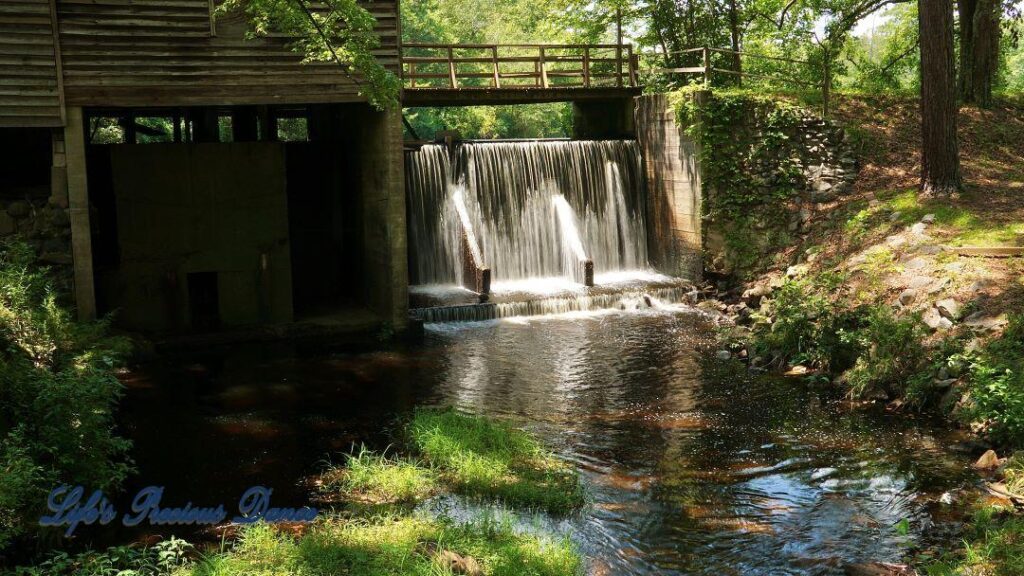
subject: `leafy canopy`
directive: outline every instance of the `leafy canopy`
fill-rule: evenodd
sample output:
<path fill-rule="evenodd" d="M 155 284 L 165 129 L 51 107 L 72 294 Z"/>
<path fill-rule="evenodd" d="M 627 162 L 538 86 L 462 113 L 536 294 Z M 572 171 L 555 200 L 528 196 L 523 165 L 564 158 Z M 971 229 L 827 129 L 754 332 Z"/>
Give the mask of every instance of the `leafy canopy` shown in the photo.
<path fill-rule="evenodd" d="M 382 65 L 372 53 L 380 46 L 380 40 L 374 29 L 377 20 L 355 0 L 322 0 L 314 10 L 309 0 L 226 0 L 218 9 L 219 13 L 242 11 L 248 16 L 252 27 L 251 36 L 264 36 L 270 33 L 282 33 L 294 38 L 291 48 L 303 54 L 306 62 L 336 62 L 360 87 L 360 91 L 372 105 L 382 110 L 397 107 L 400 83 L 397 76 Z"/>

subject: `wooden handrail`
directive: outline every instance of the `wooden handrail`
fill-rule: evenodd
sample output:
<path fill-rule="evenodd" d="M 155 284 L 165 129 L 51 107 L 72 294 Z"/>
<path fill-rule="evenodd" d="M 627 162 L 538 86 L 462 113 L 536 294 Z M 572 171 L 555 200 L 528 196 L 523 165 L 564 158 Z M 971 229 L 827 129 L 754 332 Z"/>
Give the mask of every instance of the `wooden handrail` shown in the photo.
<path fill-rule="evenodd" d="M 637 70 L 638 60 L 630 44 L 480 44 L 406 43 L 402 45 L 400 62 L 405 88 L 410 90 L 493 88 L 507 89 L 568 87 L 589 88 L 597 86 L 638 87 Z"/>

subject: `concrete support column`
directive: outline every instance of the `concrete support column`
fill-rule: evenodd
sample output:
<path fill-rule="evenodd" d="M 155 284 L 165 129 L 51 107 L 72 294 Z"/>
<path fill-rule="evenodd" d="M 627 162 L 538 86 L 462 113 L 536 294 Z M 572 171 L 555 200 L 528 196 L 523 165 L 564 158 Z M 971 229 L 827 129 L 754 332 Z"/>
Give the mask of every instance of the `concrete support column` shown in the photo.
<path fill-rule="evenodd" d="M 697 143 L 684 133 L 685 126 L 679 126 L 664 94 L 637 97 L 636 116 L 637 138 L 643 158 L 647 187 L 647 226 L 649 254 L 653 265 L 663 273 L 696 281 L 702 278 L 703 270 L 702 204 L 703 200 Z"/>
<path fill-rule="evenodd" d="M 85 145 L 85 128 L 82 107 L 68 107 L 66 126 L 64 132 L 63 144 L 65 155 L 67 190 L 72 237 L 72 248 L 74 271 L 75 298 L 79 319 L 90 320 L 96 318 L 96 306 L 93 265 Z M 55 163 L 59 160 L 55 154 Z"/>
<path fill-rule="evenodd" d="M 355 117 L 359 147 L 360 194 L 362 199 L 364 256 L 364 296 L 368 306 L 389 321 L 397 332 L 403 332 L 408 326 L 408 269 L 404 166 L 401 113 L 399 109 L 380 112 L 367 110 Z"/>

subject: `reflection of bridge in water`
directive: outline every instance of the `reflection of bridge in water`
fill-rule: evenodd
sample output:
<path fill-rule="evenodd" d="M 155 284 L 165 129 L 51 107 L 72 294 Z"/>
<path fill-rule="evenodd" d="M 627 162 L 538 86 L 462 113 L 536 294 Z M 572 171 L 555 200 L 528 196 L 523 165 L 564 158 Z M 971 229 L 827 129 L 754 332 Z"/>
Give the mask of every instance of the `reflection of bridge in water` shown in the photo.
<path fill-rule="evenodd" d="M 637 56 L 629 44 L 448 44 L 406 43 L 401 46 L 401 66 L 404 88 L 402 101 L 405 106 L 443 106 L 539 103 L 561 101 L 604 101 L 631 97 L 641 93 L 637 78 Z"/>

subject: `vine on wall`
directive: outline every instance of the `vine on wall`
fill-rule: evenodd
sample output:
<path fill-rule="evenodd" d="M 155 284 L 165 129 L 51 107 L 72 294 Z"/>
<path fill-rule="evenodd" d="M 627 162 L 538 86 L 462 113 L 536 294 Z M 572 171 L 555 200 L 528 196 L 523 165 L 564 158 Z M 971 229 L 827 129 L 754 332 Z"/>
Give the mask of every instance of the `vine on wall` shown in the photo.
<path fill-rule="evenodd" d="M 765 257 L 779 254 L 779 248 L 791 243 L 792 235 L 800 225 L 800 209 L 804 202 L 816 201 L 813 190 L 818 184 L 810 181 L 827 171 L 831 174 L 842 169 L 825 167 L 835 162 L 837 155 L 833 150 L 835 129 L 812 114 L 792 104 L 747 91 L 729 90 L 697 95 L 701 86 L 684 88 L 673 94 L 670 101 L 679 125 L 685 127 L 686 134 L 698 143 L 703 187 L 703 212 L 706 243 L 706 269 L 741 276 L 751 273 L 769 262 Z"/>

